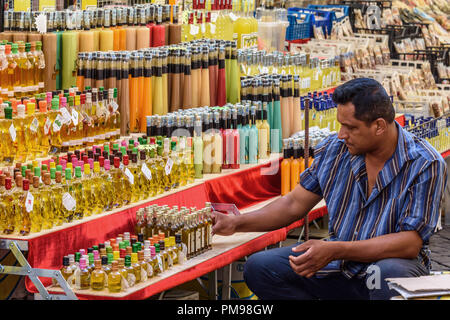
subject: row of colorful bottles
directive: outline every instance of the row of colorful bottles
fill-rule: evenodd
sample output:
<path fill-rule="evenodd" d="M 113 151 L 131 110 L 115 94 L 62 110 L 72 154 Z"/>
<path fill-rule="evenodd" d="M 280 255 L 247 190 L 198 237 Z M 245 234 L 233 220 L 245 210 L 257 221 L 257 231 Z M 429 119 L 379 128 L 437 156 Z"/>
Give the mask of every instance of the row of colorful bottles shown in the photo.
<path fill-rule="evenodd" d="M 57 158 L 59 165 L 52 158 L 48 165 L 37 166 L 37 161 L 29 167 L 18 162 L 13 172 L 5 170 L 0 188 L 2 208 L 1 231 L 7 234 L 14 233 L 24 235 L 61 225 L 91 215 L 114 209 L 152 197 L 174 188 L 194 182 L 195 176 L 191 138 L 180 138 L 179 142 L 166 138 L 161 143 L 151 139 L 151 145 L 146 146 L 146 141 L 141 139 L 140 151 L 134 146 L 139 144 L 131 139 L 128 146 L 113 144 L 111 153 L 108 143 L 102 147 L 97 147 L 93 150 L 69 152 L 66 157 Z M 27 207 L 24 200 L 31 197 L 35 200 Z M 45 191 L 46 196 L 40 195 Z"/>
<path fill-rule="evenodd" d="M 117 100 L 117 89 L 103 90 L 103 88 L 88 90 L 82 93 L 74 88 L 62 92 L 56 91 L 39 94 L 32 98 L 25 97 L 18 100 L 12 99 L 0 104 L 0 133 L 3 142 L 0 147 L 0 165 L 11 165 L 15 162 L 24 162 L 38 158 L 43 158 L 53 154 L 65 153 L 76 149 L 116 140 L 120 137 L 120 115 Z"/>
<path fill-rule="evenodd" d="M 18 98 L 31 95 L 44 91 L 44 74 L 45 62 L 44 55 L 42 51 L 42 44 L 40 41 L 32 42 L 23 42 L 13 43 L 4 41 L 0 45 L 0 97 L 4 99 Z"/>
<path fill-rule="evenodd" d="M 147 240 L 140 234 L 131 236 L 129 231 L 87 249 L 81 249 L 73 254 L 69 254 L 63 257 L 63 265 L 60 270 L 63 277 L 74 290 L 92 290 L 97 291 L 108 290 L 111 294 L 125 291 L 140 283 L 144 283 L 170 269 L 175 265 L 184 263 L 186 259 L 185 250 L 181 241 L 181 234 L 169 237 L 162 233 Z M 54 286 L 59 284 L 54 280 Z"/>
<path fill-rule="evenodd" d="M 443 153 L 450 149 L 450 117 L 444 116 L 438 118 L 430 117 L 416 117 L 412 115 L 406 115 L 406 123 L 404 128 L 418 137 L 426 140 L 439 152 Z"/>

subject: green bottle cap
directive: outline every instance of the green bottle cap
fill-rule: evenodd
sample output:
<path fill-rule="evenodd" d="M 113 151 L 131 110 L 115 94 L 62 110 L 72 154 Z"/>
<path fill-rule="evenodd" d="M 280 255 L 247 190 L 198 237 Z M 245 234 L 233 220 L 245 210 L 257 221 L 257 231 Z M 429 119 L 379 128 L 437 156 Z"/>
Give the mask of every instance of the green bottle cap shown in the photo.
<path fill-rule="evenodd" d="M 52 168 L 51 167 L 50 172 L 51 179 L 55 179 L 56 177 L 56 168 Z"/>
<path fill-rule="evenodd" d="M 119 144 L 115 143 L 117 144 L 113 144 L 113 150 L 119 150 Z"/>
<path fill-rule="evenodd" d="M 41 169 L 39 167 L 35 167 L 34 170 L 34 175 L 40 177 L 41 175 Z"/>
<path fill-rule="evenodd" d="M 48 168 L 46 164 L 43 164 L 41 167 L 41 171 L 43 172 L 47 172 L 48 170 Z"/>
<path fill-rule="evenodd" d="M 11 121 L 12 117 L 13 111 L 12 107 L 8 106 L 9 107 L 5 107 L 4 110 L 5 115 L 5 119 L 10 119 Z"/>
<path fill-rule="evenodd" d="M 134 139 L 130 139 L 129 141 L 129 145 L 133 145 L 134 147 Z"/>
<path fill-rule="evenodd" d="M 125 267 L 130 267 L 131 265 L 131 257 L 130 255 L 126 255 L 125 258 Z"/>
<path fill-rule="evenodd" d="M 51 101 L 51 106 L 52 110 L 58 110 L 59 108 L 59 98 L 53 98 Z"/>
<path fill-rule="evenodd" d="M 33 170 L 33 164 L 31 163 L 27 165 L 27 169 Z"/>
<path fill-rule="evenodd" d="M 126 246 L 124 241 L 120 241 L 122 242 L 119 242 L 119 249 L 126 249 Z"/>
<path fill-rule="evenodd" d="M 121 146 L 120 151 L 121 149 L 122 155 L 126 155 L 127 154 L 126 151 L 126 147 L 125 146 Z"/>
<path fill-rule="evenodd" d="M 67 180 L 71 180 L 72 176 L 72 172 L 70 168 L 66 168 L 65 171 L 65 179 Z"/>
<path fill-rule="evenodd" d="M 113 97 L 116 98 L 117 98 L 118 94 L 118 89 L 116 88 L 114 88 L 114 92 Z"/>
<path fill-rule="evenodd" d="M 99 87 L 99 91 L 101 92 L 104 91 L 104 87 Z"/>
<path fill-rule="evenodd" d="M 132 251 L 133 253 L 137 253 L 139 251 L 138 248 L 139 250 L 137 243 L 134 243 L 132 246 Z"/>
<path fill-rule="evenodd" d="M 138 148 L 134 147 L 132 150 L 132 153 L 134 153 L 138 154 Z"/>
<path fill-rule="evenodd" d="M 75 166 L 75 174 L 76 178 L 81 178 L 82 174 L 81 173 L 81 167 L 77 166 L 76 168 Z"/>
<path fill-rule="evenodd" d="M 130 246 L 130 244 L 129 240 L 125 240 L 123 241 L 125 244 L 125 248 L 129 246 Z"/>
<path fill-rule="evenodd" d="M 23 165 L 21 169 L 22 171 L 22 176 L 25 177 L 25 171 L 27 170 L 27 166 L 25 165 Z"/>
<path fill-rule="evenodd" d="M 154 244 L 155 248 L 155 252 L 158 253 L 160 252 L 160 247 L 159 243 L 156 243 Z"/>
<path fill-rule="evenodd" d="M 81 253 L 79 252 L 75 252 L 75 262 L 79 262 L 79 261 L 81 257 Z"/>
<path fill-rule="evenodd" d="M 93 264 L 94 262 L 94 254 L 92 253 L 88 253 L 89 260 L 89 264 Z"/>
<path fill-rule="evenodd" d="M 56 167 L 56 171 L 58 171 L 62 172 L 62 165 L 57 165 Z"/>
<path fill-rule="evenodd" d="M 107 253 L 108 261 L 108 265 L 111 264 L 114 259 L 113 258 L 113 253 Z"/>
<path fill-rule="evenodd" d="M 109 145 L 110 144 L 104 144 L 104 151 L 107 151 L 109 153 L 110 150 Z"/>
<path fill-rule="evenodd" d="M 93 250 L 95 250 L 99 251 L 99 246 L 95 245 L 91 248 L 93 248 Z"/>
<path fill-rule="evenodd" d="M 106 246 L 106 251 L 107 253 L 111 253 L 112 255 L 113 249 L 112 251 L 112 246 Z"/>

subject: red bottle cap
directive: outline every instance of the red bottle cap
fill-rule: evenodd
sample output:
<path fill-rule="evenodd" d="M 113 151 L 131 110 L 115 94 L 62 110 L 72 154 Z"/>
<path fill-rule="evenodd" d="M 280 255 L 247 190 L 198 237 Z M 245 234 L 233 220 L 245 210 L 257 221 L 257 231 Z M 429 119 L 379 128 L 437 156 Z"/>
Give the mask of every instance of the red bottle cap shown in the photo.
<path fill-rule="evenodd" d="M 119 168 L 120 166 L 120 158 L 118 157 L 114 157 L 114 166 L 115 168 Z"/>
<path fill-rule="evenodd" d="M 24 191 L 28 191 L 29 189 L 29 180 L 27 179 L 23 179 L 23 189 Z"/>
<path fill-rule="evenodd" d="M 120 249 L 120 256 L 121 258 L 125 258 L 126 254 L 126 249 Z"/>
<path fill-rule="evenodd" d="M 124 155 L 123 158 L 123 163 L 124 165 L 128 165 L 129 163 L 129 159 L 128 155 Z"/>
<path fill-rule="evenodd" d="M 99 163 L 100 167 L 104 167 L 104 162 L 105 160 L 103 156 L 100 156 L 98 160 L 99 160 Z"/>
<path fill-rule="evenodd" d="M 5 187 L 8 191 L 9 190 L 12 188 L 12 178 L 8 177 L 9 178 L 5 178 Z"/>

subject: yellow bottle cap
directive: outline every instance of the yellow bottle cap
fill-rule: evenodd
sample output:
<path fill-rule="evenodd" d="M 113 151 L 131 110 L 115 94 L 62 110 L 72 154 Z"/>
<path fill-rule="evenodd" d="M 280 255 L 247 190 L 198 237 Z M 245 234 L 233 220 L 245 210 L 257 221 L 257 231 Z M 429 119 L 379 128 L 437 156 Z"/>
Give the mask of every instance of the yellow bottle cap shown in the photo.
<path fill-rule="evenodd" d="M 81 105 L 80 104 L 80 96 L 76 95 L 75 98 L 75 106 Z"/>
<path fill-rule="evenodd" d="M 90 175 L 89 174 L 91 173 L 90 169 L 90 165 L 87 163 L 85 164 L 84 165 L 84 174 Z"/>
<path fill-rule="evenodd" d="M 33 115 L 35 112 L 35 103 L 27 103 L 27 114 L 29 115 Z"/>
<path fill-rule="evenodd" d="M 170 239 L 168 238 L 164 238 L 165 248 L 168 249 L 166 248 L 170 247 Z"/>
<path fill-rule="evenodd" d="M 94 173 L 99 173 L 100 171 L 100 165 L 98 161 L 95 161 L 94 164 L 94 168 L 93 166 Z"/>
<path fill-rule="evenodd" d="M 33 160 L 32 162 L 33 168 L 40 167 L 39 164 L 40 163 L 36 160 Z"/>
<path fill-rule="evenodd" d="M 50 162 L 50 169 L 55 168 L 56 168 L 56 163 L 54 162 Z"/>
<path fill-rule="evenodd" d="M 170 238 L 170 244 L 171 246 L 175 246 L 175 238 L 176 237 L 172 236 Z"/>
<path fill-rule="evenodd" d="M 68 168 L 72 170 L 73 172 L 73 164 L 70 162 L 66 164 L 66 168 Z"/>
<path fill-rule="evenodd" d="M 138 254 L 136 253 L 132 253 L 131 256 L 131 261 L 133 264 L 138 262 Z"/>
<path fill-rule="evenodd" d="M 115 261 L 119 259 L 120 257 L 120 252 L 118 251 L 113 251 L 113 258 Z"/>

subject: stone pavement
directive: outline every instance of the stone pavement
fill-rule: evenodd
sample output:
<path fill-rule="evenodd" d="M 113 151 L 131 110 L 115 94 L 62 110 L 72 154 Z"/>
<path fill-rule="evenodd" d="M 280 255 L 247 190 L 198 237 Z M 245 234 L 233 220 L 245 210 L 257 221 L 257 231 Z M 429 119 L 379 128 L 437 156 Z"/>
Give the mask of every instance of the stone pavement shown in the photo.
<path fill-rule="evenodd" d="M 445 270 L 450 271 L 450 225 L 443 225 L 443 229 L 434 234 L 430 239 L 430 245 L 432 265 L 432 271 L 443 271 Z"/>

